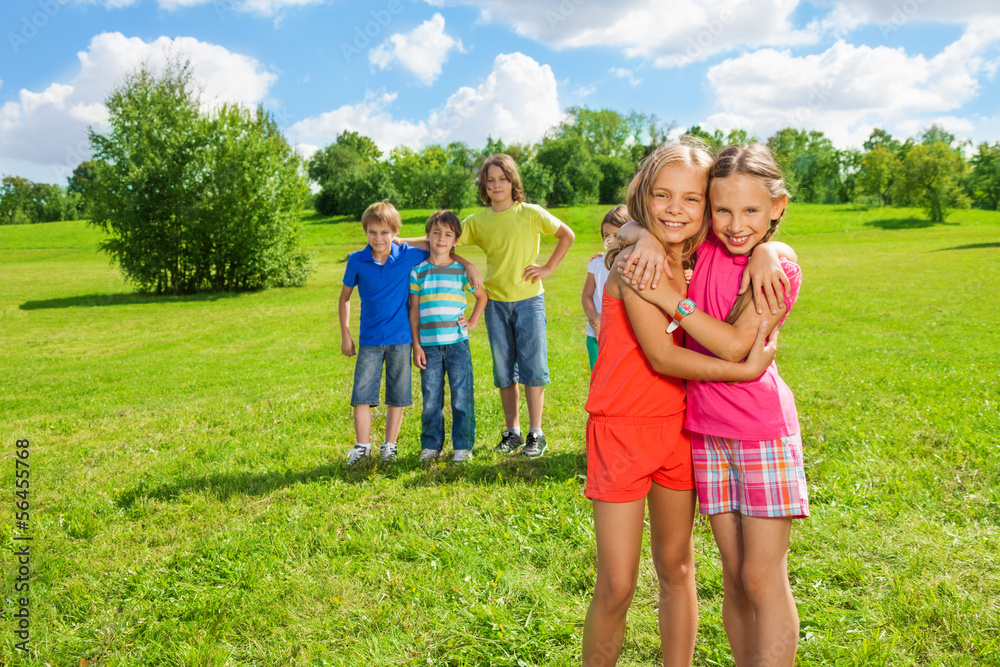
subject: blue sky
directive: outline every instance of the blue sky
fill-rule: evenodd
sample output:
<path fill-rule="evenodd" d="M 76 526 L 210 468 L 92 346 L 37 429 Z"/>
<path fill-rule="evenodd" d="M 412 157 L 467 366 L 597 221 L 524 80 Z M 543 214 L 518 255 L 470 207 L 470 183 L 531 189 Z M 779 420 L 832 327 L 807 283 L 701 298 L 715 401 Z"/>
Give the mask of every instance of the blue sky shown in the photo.
<path fill-rule="evenodd" d="M 973 142 L 1000 140 L 1000 8 L 995 2 L 960 0 L 621 0 L 614 6 L 593 0 L 376 0 L 364 3 L 339 0 L 19 0 L 3 2 L 0 14 L 0 173 L 63 184 L 74 166 L 89 156 L 85 128 L 104 123 L 103 99 L 123 76 L 143 63 L 157 69 L 171 54 L 191 60 L 207 106 L 221 100 L 263 105 L 275 115 L 290 141 L 307 156 L 348 128 L 370 136 L 384 149 L 460 140 L 480 148 L 489 135 L 509 141 L 538 141 L 573 105 L 640 111 L 682 128 L 697 124 L 712 129 L 746 128 L 763 139 L 785 125 L 820 130 L 840 146 L 857 146 L 878 126 L 901 138 L 913 136 L 934 122 Z"/>

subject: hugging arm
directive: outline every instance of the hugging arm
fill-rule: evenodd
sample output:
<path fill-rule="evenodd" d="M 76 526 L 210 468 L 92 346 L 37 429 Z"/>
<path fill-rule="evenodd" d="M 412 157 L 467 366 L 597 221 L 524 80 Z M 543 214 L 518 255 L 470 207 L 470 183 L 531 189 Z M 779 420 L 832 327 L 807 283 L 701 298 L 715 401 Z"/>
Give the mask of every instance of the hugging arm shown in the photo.
<path fill-rule="evenodd" d="M 711 381 L 748 381 L 756 379 L 769 365 L 775 356 L 777 335 L 773 334 L 765 346 L 767 334 L 763 325 L 757 330 L 745 363 L 707 356 L 675 345 L 672 336 L 664 332 L 670 320 L 661 308 L 643 298 L 637 290 L 624 286 L 621 291 L 631 323 L 645 355 L 654 369 L 659 373 L 678 378 Z M 611 279 L 619 279 L 613 273 Z"/>
<path fill-rule="evenodd" d="M 467 276 L 472 287 L 477 290 L 482 288 L 484 281 L 482 275 L 474 263 L 461 256 L 456 254 L 452 250 L 452 259 L 461 265 L 466 271 Z"/>
<path fill-rule="evenodd" d="M 739 294 L 743 294 L 752 284 L 755 309 L 758 313 L 763 313 L 766 306 L 773 314 L 777 314 L 779 305 L 783 300 L 783 295 L 788 293 L 791 285 L 781 266 L 780 259 L 784 258 L 794 263 L 798 262 L 796 252 L 784 242 L 770 241 L 758 245 L 753 251 L 742 277 Z"/>
<path fill-rule="evenodd" d="M 630 280 L 632 285 L 642 290 L 648 286 L 655 289 L 658 285 L 661 277 L 665 272 L 668 279 L 673 279 L 673 275 L 667 263 L 667 256 L 662 244 L 650 232 L 635 221 L 630 221 L 620 228 L 618 234 L 619 246 L 635 245 L 630 252 L 617 258 L 616 267 L 618 272 Z"/>
<path fill-rule="evenodd" d="M 680 324 L 688 334 L 720 359 L 735 362 L 743 360 L 750 352 L 762 327 L 765 336 L 770 334 L 788 311 L 783 299 L 776 315 L 769 312 L 760 315 L 751 307 L 746 307 L 734 325 L 718 320 L 699 309 L 680 320 Z M 629 285 L 623 286 L 623 294 L 632 294 L 658 308 L 669 323 L 673 316 L 682 297 L 665 282 L 656 289 L 651 289 L 640 292 Z"/>

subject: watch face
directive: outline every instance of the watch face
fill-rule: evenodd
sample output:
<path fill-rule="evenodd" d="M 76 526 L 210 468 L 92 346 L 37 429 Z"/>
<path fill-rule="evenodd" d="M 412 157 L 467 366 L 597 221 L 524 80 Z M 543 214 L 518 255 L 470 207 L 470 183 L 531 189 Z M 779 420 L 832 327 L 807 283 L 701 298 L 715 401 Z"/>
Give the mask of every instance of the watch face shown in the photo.
<path fill-rule="evenodd" d="M 685 299 L 678 304 L 677 311 L 684 316 L 692 314 L 695 310 L 695 304 L 689 299 Z"/>

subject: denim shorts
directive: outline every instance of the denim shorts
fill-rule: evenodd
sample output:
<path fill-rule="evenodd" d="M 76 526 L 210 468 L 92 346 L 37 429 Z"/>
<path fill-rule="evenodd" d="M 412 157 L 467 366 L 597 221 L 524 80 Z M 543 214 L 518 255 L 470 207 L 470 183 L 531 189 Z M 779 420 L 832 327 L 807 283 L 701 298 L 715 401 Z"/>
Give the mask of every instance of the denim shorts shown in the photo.
<path fill-rule="evenodd" d="M 544 386 L 550 383 L 547 363 L 546 318 L 543 293 L 531 298 L 514 302 L 488 301 L 485 316 L 493 363 L 494 385 L 499 388 L 505 388 L 517 383 L 529 386 Z"/>
<path fill-rule="evenodd" d="M 378 406 L 383 363 L 386 371 L 386 383 L 385 402 L 388 407 L 404 407 L 412 404 L 411 381 L 411 344 L 398 344 L 383 346 L 359 346 L 357 356 L 351 402 L 352 406 L 366 405 Z"/>

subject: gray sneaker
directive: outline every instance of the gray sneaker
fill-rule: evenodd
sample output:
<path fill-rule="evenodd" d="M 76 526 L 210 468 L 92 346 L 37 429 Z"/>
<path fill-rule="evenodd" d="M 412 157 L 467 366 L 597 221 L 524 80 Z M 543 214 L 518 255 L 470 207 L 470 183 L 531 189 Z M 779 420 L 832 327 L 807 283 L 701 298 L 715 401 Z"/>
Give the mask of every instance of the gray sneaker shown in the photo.
<path fill-rule="evenodd" d="M 418 463 L 422 465 L 431 465 L 437 462 L 441 455 L 441 450 L 433 449 L 423 449 L 418 459 Z"/>
<path fill-rule="evenodd" d="M 349 452 L 347 456 L 347 466 L 350 467 L 355 465 L 365 460 L 370 460 L 370 448 L 359 445 L 356 444 Z"/>
<path fill-rule="evenodd" d="M 494 452 L 508 455 L 513 453 L 524 444 L 523 436 L 514 433 L 508 429 L 504 429 L 502 433 L 502 437 L 498 445 L 494 448 Z"/>
<path fill-rule="evenodd" d="M 453 457 L 449 464 L 450 466 L 461 465 L 469 461 L 473 458 L 471 451 L 467 450 L 463 450 L 454 450 Z"/>
<path fill-rule="evenodd" d="M 521 452 L 521 456 L 529 458 L 536 458 L 542 456 L 547 449 L 546 440 L 544 434 L 535 434 L 529 432 L 525 446 Z"/>
<path fill-rule="evenodd" d="M 380 458 L 383 463 L 395 463 L 397 456 L 397 444 L 382 443 L 380 450 Z"/>

